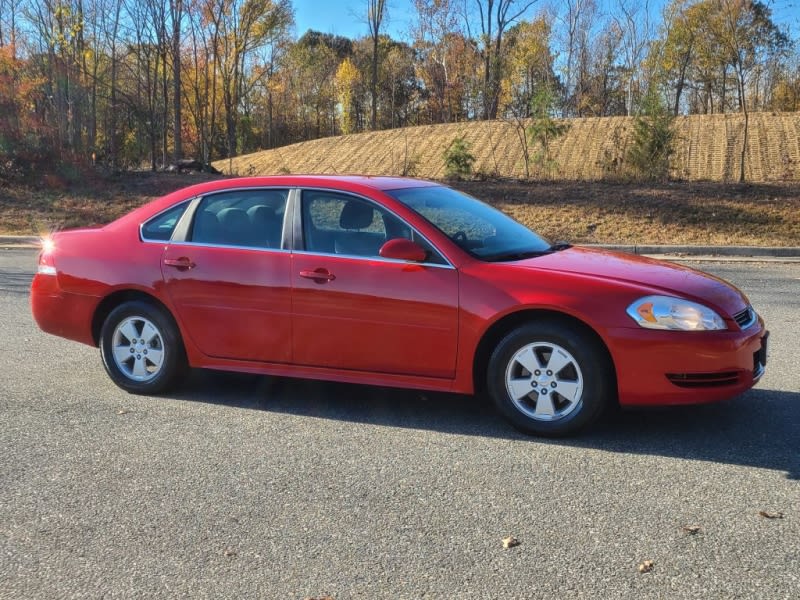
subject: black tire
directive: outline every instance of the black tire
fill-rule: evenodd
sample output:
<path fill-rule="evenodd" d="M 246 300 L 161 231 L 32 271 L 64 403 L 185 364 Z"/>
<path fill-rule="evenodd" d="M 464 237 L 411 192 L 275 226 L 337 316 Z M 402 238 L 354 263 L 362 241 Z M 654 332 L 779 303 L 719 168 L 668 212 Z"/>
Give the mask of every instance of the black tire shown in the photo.
<path fill-rule="evenodd" d="M 171 316 L 153 304 L 143 301 L 131 301 L 120 305 L 110 312 L 103 324 L 100 337 L 101 354 L 105 370 L 117 386 L 131 393 L 150 395 L 166 392 L 180 382 L 187 372 L 187 363 L 184 347 L 178 330 Z M 160 357 L 157 365 L 154 357 Z"/>
<path fill-rule="evenodd" d="M 501 340 L 490 357 L 487 372 L 487 389 L 499 412 L 515 427 L 527 433 L 543 436 L 554 437 L 570 435 L 588 426 L 599 418 L 605 407 L 613 402 L 616 392 L 614 369 L 606 349 L 598 340 L 580 328 L 565 323 L 536 321 L 513 330 Z M 553 372 L 547 368 L 552 365 L 559 370 Z M 519 397 L 512 399 L 512 391 Z M 531 367 L 530 372 L 522 363 Z M 524 394 L 529 385 L 530 393 Z"/>

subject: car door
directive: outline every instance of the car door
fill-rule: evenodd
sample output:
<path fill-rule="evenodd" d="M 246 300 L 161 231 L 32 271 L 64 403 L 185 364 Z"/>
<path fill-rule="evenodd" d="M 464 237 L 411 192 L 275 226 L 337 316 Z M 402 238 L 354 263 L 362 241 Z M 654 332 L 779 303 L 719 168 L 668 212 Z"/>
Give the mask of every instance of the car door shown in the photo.
<path fill-rule="evenodd" d="M 216 358 L 284 363 L 291 360 L 291 343 L 290 252 L 282 247 L 283 224 L 289 190 L 261 189 L 222 191 L 203 197 L 197 205 L 184 240 L 169 243 L 162 257 L 162 270 L 166 291 L 189 337 L 204 354 Z"/>
<path fill-rule="evenodd" d="M 428 244 L 429 260 L 424 263 L 411 263 L 380 258 L 379 249 L 388 238 L 411 237 L 423 244 L 428 243 L 397 217 L 371 201 L 350 195 L 320 190 L 303 190 L 300 201 L 301 210 L 294 212 L 303 224 L 296 228 L 295 250 L 292 256 L 292 296 L 293 362 L 304 365 L 382 373 L 444 378 L 454 377 L 458 331 L 458 272 Z"/>

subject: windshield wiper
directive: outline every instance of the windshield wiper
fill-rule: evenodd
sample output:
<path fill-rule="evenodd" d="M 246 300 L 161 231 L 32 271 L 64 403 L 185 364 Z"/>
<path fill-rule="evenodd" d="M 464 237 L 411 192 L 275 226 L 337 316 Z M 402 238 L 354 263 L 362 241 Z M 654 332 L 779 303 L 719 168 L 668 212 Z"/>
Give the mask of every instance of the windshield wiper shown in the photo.
<path fill-rule="evenodd" d="M 491 262 L 500 262 L 513 261 L 542 256 L 571 248 L 573 246 L 566 242 L 560 241 L 553 244 L 548 248 L 544 250 L 534 250 L 510 252 L 493 255 L 489 255 L 481 257 L 483 260 Z"/>
<path fill-rule="evenodd" d="M 573 246 L 567 242 L 562 241 L 558 241 L 550 246 L 549 251 L 554 252 L 560 251 L 568 249 Z"/>
<path fill-rule="evenodd" d="M 550 253 L 549 248 L 548 250 L 536 251 L 524 251 L 512 252 L 481 257 L 484 260 L 490 262 L 501 262 L 521 260 L 545 255 Z"/>

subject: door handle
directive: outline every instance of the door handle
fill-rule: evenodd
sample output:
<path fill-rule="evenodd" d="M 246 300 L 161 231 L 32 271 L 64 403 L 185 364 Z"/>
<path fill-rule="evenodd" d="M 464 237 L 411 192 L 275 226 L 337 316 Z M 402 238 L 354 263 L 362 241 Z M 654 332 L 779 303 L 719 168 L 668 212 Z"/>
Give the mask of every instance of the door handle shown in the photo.
<path fill-rule="evenodd" d="M 194 268 L 196 264 L 186 257 L 182 257 L 175 259 L 164 259 L 164 265 L 167 266 L 176 268 L 180 270 L 186 270 Z"/>
<path fill-rule="evenodd" d="M 327 269 L 322 268 L 318 268 L 314 270 L 304 270 L 300 271 L 299 275 L 304 278 L 311 279 L 318 283 L 324 283 L 332 281 L 336 278 L 334 274 L 330 273 Z"/>

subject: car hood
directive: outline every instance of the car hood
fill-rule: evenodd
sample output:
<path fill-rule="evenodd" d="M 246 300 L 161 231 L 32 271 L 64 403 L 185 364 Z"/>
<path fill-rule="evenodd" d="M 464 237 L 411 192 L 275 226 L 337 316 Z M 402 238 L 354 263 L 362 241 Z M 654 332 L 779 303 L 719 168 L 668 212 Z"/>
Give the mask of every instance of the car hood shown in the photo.
<path fill-rule="evenodd" d="M 748 300 L 737 288 L 721 279 L 687 267 L 664 261 L 633 255 L 591 248 L 573 247 L 554 253 L 510 263 L 524 268 L 574 274 L 622 282 L 643 288 L 644 293 L 657 293 L 685 298 L 703 303 L 732 315 L 744 309 L 748 304 Z"/>

